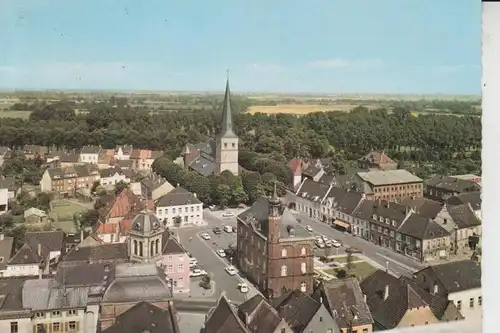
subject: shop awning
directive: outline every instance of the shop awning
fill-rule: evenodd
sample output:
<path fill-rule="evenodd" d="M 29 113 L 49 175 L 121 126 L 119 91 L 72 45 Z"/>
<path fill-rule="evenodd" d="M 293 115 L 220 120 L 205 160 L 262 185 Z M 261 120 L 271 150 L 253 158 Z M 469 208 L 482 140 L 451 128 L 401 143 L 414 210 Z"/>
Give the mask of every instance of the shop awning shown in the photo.
<path fill-rule="evenodd" d="M 335 225 L 345 228 L 345 229 L 349 229 L 350 228 L 350 224 L 347 223 L 343 221 L 337 220 L 335 220 L 334 222 L 334 226 Z"/>

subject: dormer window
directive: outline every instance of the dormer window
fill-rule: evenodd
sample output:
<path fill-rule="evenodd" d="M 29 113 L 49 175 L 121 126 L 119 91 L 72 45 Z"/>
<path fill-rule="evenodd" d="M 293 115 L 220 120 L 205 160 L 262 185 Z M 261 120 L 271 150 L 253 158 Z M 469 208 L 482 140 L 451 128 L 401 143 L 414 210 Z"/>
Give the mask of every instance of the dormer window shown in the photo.
<path fill-rule="evenodd" d="M 380 215 L 379 220 L 380 222 L 384 222 L 384 218 L 381 216 Z"/>
<path fill-rule="evenodd" d="M 385 222 L 386 224 L 390 224 L 390 219 L 388 218 L 386 218 Z"/>
<path fill-rule="evenodd" d="M 392 220 L 392 226 L 394 226 L 394 228 L 397 224 L 395 220 Z"/>
<path fill-rule="evenodd" d="M 372 216 L 374 220 L 377 220 L 377 215 L 376 214 L 372 214 L 374 215 Z"/>

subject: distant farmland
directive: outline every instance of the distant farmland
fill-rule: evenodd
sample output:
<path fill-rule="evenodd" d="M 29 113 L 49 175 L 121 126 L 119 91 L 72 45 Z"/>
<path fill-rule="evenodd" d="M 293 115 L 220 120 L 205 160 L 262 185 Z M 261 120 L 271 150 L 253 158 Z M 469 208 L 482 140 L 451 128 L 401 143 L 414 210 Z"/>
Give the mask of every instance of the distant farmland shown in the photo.
<path fill-rule="evenodd" d="M 248 113 L 253 114 L 259 113 L 270 114 L 290 114 L 303 115 L 316 112 L 337 111 L 348 112 L 355 108 L 355 107 L 359 105 L 349 104 L 335 104 L 325 105 L 313 104 L 309 105 L 301 104 L 303 105 L 295 104 L 282 104 L 274 106 L 252 106 L 248 108 Z M 379 107 L 378 105 L 363 105 L 368 108 L 371 109 Z"/>

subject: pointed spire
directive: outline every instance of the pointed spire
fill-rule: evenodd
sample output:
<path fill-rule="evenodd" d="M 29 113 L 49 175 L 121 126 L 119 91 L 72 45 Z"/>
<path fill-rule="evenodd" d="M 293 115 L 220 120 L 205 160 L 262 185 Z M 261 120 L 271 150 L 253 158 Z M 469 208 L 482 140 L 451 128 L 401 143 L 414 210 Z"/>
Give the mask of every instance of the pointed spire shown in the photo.
<path fill-rule="evenodd" d="M 227 70 L 227 77 L 225 93 L 223 105 L 222 115 L 222 119 L 220 137 L 237 137 L 233 130 L 232 113 L 230 99 L 229 72 Z"/>
<path fill-rule="evenodd" d="M 277 191 L 276 180 L 274 180 L 274 184 L 273 193 L 271 199 L 269 201 L 272 206 L 278 206 L 280 205 L 280 201 L 277 195 Z"/>
<path fill-rule="evenodd" d="M 276 180 L 274 182 L 273 197 L 273 199 L 277 199 L 278 198 L 277 195 Z"/>

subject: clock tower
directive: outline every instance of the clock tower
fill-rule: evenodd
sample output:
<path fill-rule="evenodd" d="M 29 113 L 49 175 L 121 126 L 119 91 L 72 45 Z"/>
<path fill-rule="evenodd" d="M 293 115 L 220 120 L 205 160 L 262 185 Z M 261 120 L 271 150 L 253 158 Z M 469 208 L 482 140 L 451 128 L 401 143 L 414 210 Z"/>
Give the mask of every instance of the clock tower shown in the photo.
<path fill-rule="evenodd" d="M 226 170 L 230 171 L 233 175 L 238 175 L 239 164 L 238 163 L 238 136 L 234 133 L 233 128 L 232 113 L 230 99 L 229 77 L 226 83 L 225 93 L 222 111 L 221 132 L 217 135 L 216 146 L 216 152 L 217 174 L 219 174 Z"/>

